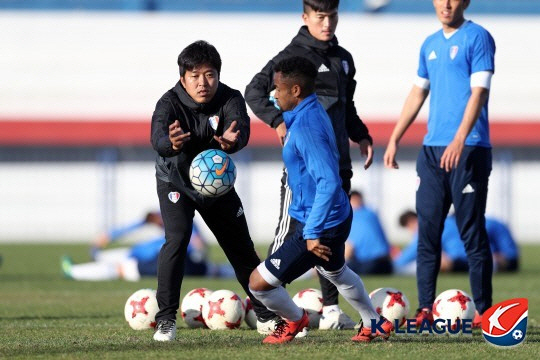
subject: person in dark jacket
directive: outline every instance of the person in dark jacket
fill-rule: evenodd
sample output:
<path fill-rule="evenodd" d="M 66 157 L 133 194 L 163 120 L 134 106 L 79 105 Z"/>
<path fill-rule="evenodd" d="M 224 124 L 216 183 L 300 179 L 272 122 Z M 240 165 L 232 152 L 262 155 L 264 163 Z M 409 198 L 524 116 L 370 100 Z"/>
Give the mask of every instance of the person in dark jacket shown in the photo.
<path fill-rule="evenodd" d="M 352 170 L 349 139 L 359 144 L 361 154 L 367 156 L 364 166 L 365 170 L 371 165 L 373 156 L 372 141 L 367 128 L 357 114 L 353 99 L 356 83 L 354 79 L 356 70 L 351 54 L 339 45 L 334 33 L 338 22 L 338 12 L 339 0 L 303 0 L 303 16 L 304 24 L 288 46 L 268 62 L 260 72 L 256 74 L 246 89 L 245 94 L 246 101 L 256 116 L 275 129 L 282 146 L 286 131 L 282 112 L 273 100 L 272 92 L 274 88 L 273 77 L 273 68 L 276 63 L 285 58 L 299 55 L 312 61 L 318 70 L 315 91 L 318 99 L 330 117 L 336 140 L 339 156 L 339 174 L 346 194 L 350 193 Z M 355 323 L 338 308 L 338 292 L 335 286 L 323 277 L 319 276 L 323 297 L 323 313 L 320 324 L 320 329 L 345 328 L 353 328 Z M 291 200 L 291 191 L 287 184 L 287 174 L 284 168 L 281 184 L 281 205 L 280 216 L 274 239 L 269 249 L 269 254 L 274 253 L 294 232 L 298 222 L 289 216 L 288 211 Z M 258 330 L 263 333 L 273 329 L 272 325 L 259 324 Z"/>
<path fill-rule="evenodd" d="M 158 102 L 152 117 L 151 132 L 151 142 L 158 155 L 156 161 L 157 190 L 165 232 L 166 241 L 160 251 L 158 263 L 158 276 L 157 299 L 160 311 L 156 315 L 156 329 L 153 340 L 170 341 L 176 337 L 176 313 L 179 307 L 180 292 L 186 253 L 190 237 L 195 210 L 199 213 L 217 239 L 234 269 L 238 280 L 252 300 L 256 313 L 260 313 L 264 306 L 249 293 L 248 283 L 250 274 L 260 262 L 249 233 L 241 201 L 234 189 L 217 198 L 204 197 L 194 190 L 189 179 L 189 170 L 191 162 L 196 155 L 206 149 L 221 149 L 228 153 L 235 153 L 247 145 L 250 133 L 249 120 L 244 99 L 239 91 L 232 89 L 219 81 L 221 58 L 215 47 L 204 41 L 197 41 L 186 47 L 178 57 L 180 80 L 175 86 L 164 94 Z"/>

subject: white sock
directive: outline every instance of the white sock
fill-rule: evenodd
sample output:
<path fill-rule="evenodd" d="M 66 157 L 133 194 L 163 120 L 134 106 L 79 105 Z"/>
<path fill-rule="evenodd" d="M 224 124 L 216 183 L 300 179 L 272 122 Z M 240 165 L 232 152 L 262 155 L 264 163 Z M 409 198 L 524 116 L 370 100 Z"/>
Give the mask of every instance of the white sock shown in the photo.
<path fill-rule="evenodd" d="M 73 279 L 77 280 L 94 281 L 111 280 L 118 279 L 119 275 L 117 265 L 103 262 L 89 262 L 91 263 L 73 264 L 71 268 L 71 275 Z"/>
<path fill-rule="evenodd" d="M 333 283 L 337 288 L 340 294 L 351 304 L 354 309 L 358 311 L 364 324 L 371 324 L 371 319 L 379 320 L 379 315 L 374 308 L 362 281 L 360 277 L 345 265 L 342 269 L 334 272 L 328 272 L 318 265 L 317 270 L 325 277 Z"/>
<path fill-rule="evenodd" d="M 94 260 L 97 262 L 118 263 L 125 259 L 129 258 L 131 252 L 131 248 L 118 248 L 114 249 L 101 250 L 96 253 Z"/>
<path fill-rule="evenodd" d="M 140 275 L 138 268 L 138 262 L 136 259 L 132 258 L 128 258 L 120 263 L 120 267 L 121 273 L 122 278 L 127 281 L 133 281 L 131 282 L 139 281 L 141 276 Z"/>
<path fill-rule="evenodd" d="M 263 291 L 255 291 L 251 289 L 250 290 L 255 297 L 265 305 L 268 309 L 284 319 L 291 321 L 297 321 L 301 319 L 303 315 L 303 310 L 296 305 L 286 290 L 281 285 L 271 290 Z"/>

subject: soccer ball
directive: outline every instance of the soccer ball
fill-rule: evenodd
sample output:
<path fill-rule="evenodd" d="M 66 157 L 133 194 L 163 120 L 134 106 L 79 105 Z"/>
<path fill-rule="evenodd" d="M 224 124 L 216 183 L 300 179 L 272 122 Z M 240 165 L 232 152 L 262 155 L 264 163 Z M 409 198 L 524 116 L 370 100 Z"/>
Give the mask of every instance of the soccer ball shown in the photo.
<path fill-rule="evenodd" d="M 141 289 L 132 294 L 128 299 L 125 305 L 124 310 L 125 318 L 131 328 L 137 330 L 153 329 L 155 325 L 155 315 L 159 310 L 156 297 L 156 291 L 151 289 Z"/>
<path fill-rule="evenodd" d="M 322 313 L 323 303 L 322 292 L 318 289 L 309 288 L 299 291 L 293 298 L 293 300 L 297 306 L 304 309 L 307 313 L 309 318 L 309 328 L 319 328 L 319 323 Z"/>
<path fill-rule="evenodd" d="M 196 288 L 187 293 L 184 297 L 181 304 L 181 315 L 183 319 L 189 328 L 206 328 L 207 326 L 203 318 L 202 313 L 203 304 L 208 301 L 209 296 L 211 295 L 213 291 L 206 288 Z"/>
<path fill-rule="evenodd" d="M 248 295 L 245 300 L 245 321 L 248 326 L 252 329 L 256 329 L 257 327 L 257 320 L 255 312 L 251 300 Z"/>
<path fill-rule="evenodd" d="M 404 293 L 394 288 L 387 287 L 383 288 L 379 288 L 371 292 L 369 296 L 375 309 L 376 309 L 377 313 L 381 315 L 394 324 L 399 320 L 399 326 L 402 326 L 405 322 L 409 313 L 410 305 L 409 301 Z"/>
<path fill-rule="evenodd" d="M 208 301 L 203 304 L 202 312 L 205 323 L 211 330 L 218 330 L 235 329 L 239 328 L 245 316 L 245 308 L 242 300 L 235 292 L 228 290 L 216 290 L 209 296 Z"/>
<path fill-rule="evenodd" d="M 434 320 L 441 319 L 445 320 L 445 325 L 448 325 L 447 320 L 450 320 L 450 325 L 453 331 L 457 326 L 456 321 L 465 319 L 470 320 L 474 318 L 476 309 L 472 298 L 464 291 L 456 289 L 450 289 L 452 290 L 447 290 L 438 295 L 433 305 L 433 310 Z"/>
<path fill-rule="evenodd" d="M 192 161 L 189 172 L 190 181 L 195 190 L 204 196 L 211 197 L 219 197 L 230 191 L 234 186 L 236 178 L 236 168 L 231 158 L 223 151 L 215 149 L 209 149 L 201 152 Z"/>

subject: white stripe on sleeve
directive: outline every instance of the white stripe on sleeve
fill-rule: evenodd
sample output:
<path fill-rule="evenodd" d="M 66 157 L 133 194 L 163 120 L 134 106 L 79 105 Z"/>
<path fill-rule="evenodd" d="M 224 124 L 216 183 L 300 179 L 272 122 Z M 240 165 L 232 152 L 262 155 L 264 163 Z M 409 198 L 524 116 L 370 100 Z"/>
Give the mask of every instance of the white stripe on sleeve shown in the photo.
<path fill-rule="evenodd" d="M 470 86 L 471 88 L 476 87 L 481 87 L 486 89 L 490 89 L 491 80 L 493 73 L 489 71 L 481 71 L 471 74 L 470 82 Z"/>
<path fill-rule="evenodd" d="M 424 78 L 417 76 L 413 84 L 423 89 L 428 90 L 430 89 L 430 83 L 429 79 Z"/>

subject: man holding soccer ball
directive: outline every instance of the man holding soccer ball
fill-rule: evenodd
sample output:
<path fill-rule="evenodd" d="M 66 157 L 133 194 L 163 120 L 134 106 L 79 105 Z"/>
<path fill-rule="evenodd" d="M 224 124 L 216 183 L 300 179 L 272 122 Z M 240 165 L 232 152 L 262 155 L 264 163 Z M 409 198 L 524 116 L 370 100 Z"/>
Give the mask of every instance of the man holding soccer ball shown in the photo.
<path fill-rule="evenodd" d="M 238 280 L 248 295 L 252 298 L 255 311 L 260 313 L 265 307 L 249 293 L 248 283 L 250 274 L 260 262 L 249 233 L 241 201 L 234 189 L 219 197 L 204 197 L 191 186 L 189 175 L 190 164 L 197 154 L 206 149 L 220 149 L 228 153 L 239 151 L 247 144 L 250 132 L 249 119 L 242 94 L 220 82 L 221 58 L 215 47 L 204 41 L 197 41 L 183 49 L 178 58 L 180 78 L 174 87 L 165 93 L 158 102 L 152 117 L 151 132 L 151 142 L 158 155 L 156 159 L 157 190 L 165 232 L 166 241 L 160 251 L 158 263 L 158 276 L 157 299 L 160 311 L 156 315 L 155 341 L 172 341 L 176 335 L 176 313 L 179 307 L 180 294 L 186 251 L 190 238 L 195 210 L 199 213 L 217 239 L 234 269 Z"/>
<path fill-rule="evenodd" d="M 341 294 L 361 316 L 364 324 L 352 340 L 358 342 L 369 342 L 377 337 L 388 338 L 394 327 L 391 322 L 379 316 L 373 306 L 360 277 L 346 265 L 344 256 L 345 244 L 351 228 L 352 212 L 347 193 L 342 189 L 339 171 L 339 154 L 335 136 L 329 116 L 314 94 L 317 69 L 311 61 L 303 57 L 291 57 L 279 61 L 274 68 L 275 99 L 282 110 L 287 130 L 283 148 L 283 158 L 288 175 L 288 183 L 292 191 L 292 201 L 288 212 L 298 223 L 290 239 L 256 268 L 251 275 L 249 284 L 252 294 L 269 309 L 281 317 L 271 334 L 264 339 L 263 343 L 275 344 L 289 342 L 308 325 L 309 321 L 306 311 L 298 307 L 281 285 L 292 281 L 314 266 L 320 274 L 333 283 Z M 374 329 L 372 324 L 380 324 Z"/>

